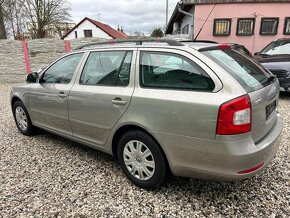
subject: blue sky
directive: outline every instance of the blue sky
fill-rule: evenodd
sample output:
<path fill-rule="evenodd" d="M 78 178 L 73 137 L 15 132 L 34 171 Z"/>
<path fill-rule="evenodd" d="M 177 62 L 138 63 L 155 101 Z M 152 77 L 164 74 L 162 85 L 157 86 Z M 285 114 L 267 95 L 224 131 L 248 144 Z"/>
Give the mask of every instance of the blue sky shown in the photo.
<path fill-rule="evenodd" d="M 71 9 L 72 19 L 76 24 L 85 17 L 89 17 L 100 21 L 109 25 L 116 29 L 118 24 L 123 27 L 124 31 L 128 34 L 132 33 L 136 31 L 143 32 L 148 35 L 154 28 L 159 27 L 164 29 L 165 25 L 165 12 L 166 0 L 98 0 L 67 0 L 71 5 Z M 169 19 L 175 6 L 178 1 L 176 0 L 169 0 Z"/>

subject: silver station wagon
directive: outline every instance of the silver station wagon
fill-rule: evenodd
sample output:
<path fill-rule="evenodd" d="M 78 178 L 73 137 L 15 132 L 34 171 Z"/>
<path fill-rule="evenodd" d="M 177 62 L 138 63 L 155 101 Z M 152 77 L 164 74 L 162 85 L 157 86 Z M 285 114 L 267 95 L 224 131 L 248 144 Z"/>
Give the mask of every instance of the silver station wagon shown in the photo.
<path fill-rule="evenodd" d="M 40 72 L 28 74 L 26 83 L 13 86 L 11 93 L 11 104 L 16 124 L 20 132 L 25 135 L 32 135 L 37 127 L 92 147 L 115 156 L 128 179 L 138 186 L 144 188 L 154 188 L 160 186 L 170 173 L 177 176 L 196 177 L 209 179 L 240 180 L 248 178 L 258 173 L 269 164 L 276 154 L 279 144 L 279 136 L 282 130 L 282 120 L 277 110 L 279 95 L 279 82 L 270 72 L 247 57 L 233 50 L 228 45 L 197 42 L 182 43 L 174 40 L 158 39 L 107 42 L 85 45 L 62 57 Z"/>

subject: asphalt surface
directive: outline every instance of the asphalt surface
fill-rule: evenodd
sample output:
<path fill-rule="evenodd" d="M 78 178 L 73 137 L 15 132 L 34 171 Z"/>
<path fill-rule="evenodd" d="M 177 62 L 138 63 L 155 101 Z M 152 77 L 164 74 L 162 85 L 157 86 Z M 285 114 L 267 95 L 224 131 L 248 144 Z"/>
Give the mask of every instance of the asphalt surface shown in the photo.
<path fill-rule="evenodd" d="M 18 132 L 13 119 L 9 102 L 10 84 L 0 84 L 0 217 L 121 217 L 240 217 L 290 217 L 290 156 L 289 152 L 290 136 L 290 94 L 281 94 L 279 110 L 284 120 L 284 126 L 280 147 L 277 155 L 268 168 L 258 175 L 248 180 L 240 182 L 223 182 L 173 177 L 159 189 L 152 191 L 146 191 L 134 186 L 126 179 L 114 158 L 95 150 L 43 131 L 32 137 L 23 136 Z"/>

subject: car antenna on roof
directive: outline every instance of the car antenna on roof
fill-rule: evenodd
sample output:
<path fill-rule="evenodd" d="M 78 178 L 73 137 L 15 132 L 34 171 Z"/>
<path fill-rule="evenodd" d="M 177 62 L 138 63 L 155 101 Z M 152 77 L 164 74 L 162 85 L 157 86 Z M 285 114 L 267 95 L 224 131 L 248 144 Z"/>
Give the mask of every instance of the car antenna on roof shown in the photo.
<path fill-rule="evenodd" d="M 206 19 L 203 24 L 198 33 L 194 39 L 194 42 L 198 37 L 199 35 L 207 21 L 213 11 L 216 6 L 216 3 L 215 3 L 212 9 L 208 15 Z"/>

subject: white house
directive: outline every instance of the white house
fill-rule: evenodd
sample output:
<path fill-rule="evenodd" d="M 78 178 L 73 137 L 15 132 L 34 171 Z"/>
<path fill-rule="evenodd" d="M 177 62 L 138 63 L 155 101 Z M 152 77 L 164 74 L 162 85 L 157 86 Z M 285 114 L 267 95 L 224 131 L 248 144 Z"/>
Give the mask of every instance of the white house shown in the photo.
<path fill-rule="evenodd" d="M 73 28 L 62 37 L 62 39 L 67 40 L 69 40 L 77 38 L 91 37 L 95 37 L 107 39 L 111 39 L 126 38 L 127 36 L 122 30 L 120 31 L 114 29 L 108 25 L 92 19 L 86 17 L 81 21 Z"/>

